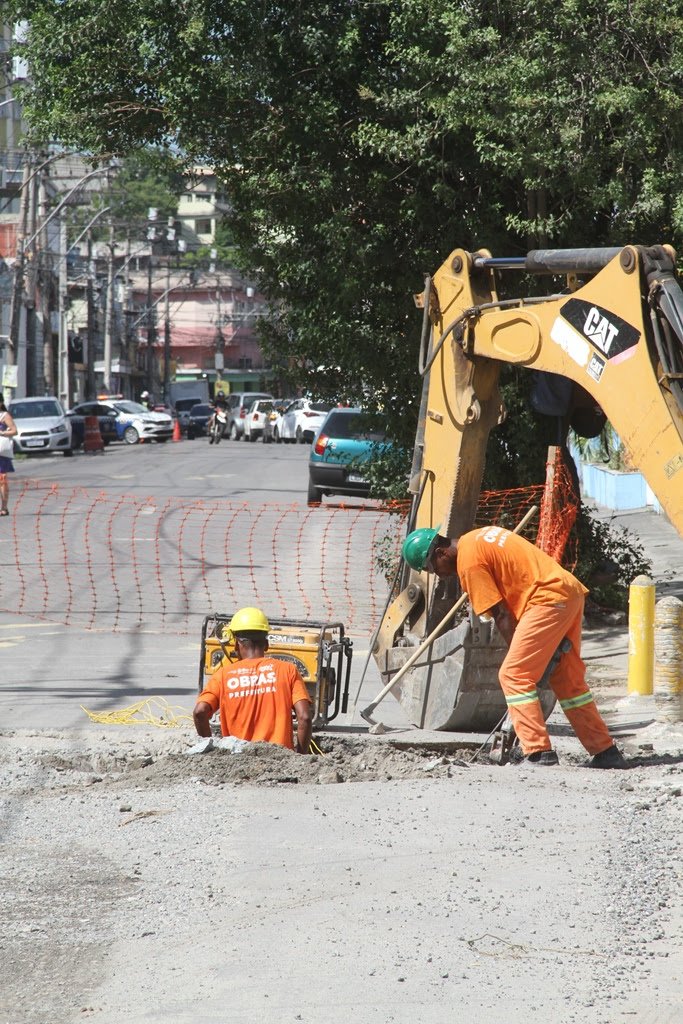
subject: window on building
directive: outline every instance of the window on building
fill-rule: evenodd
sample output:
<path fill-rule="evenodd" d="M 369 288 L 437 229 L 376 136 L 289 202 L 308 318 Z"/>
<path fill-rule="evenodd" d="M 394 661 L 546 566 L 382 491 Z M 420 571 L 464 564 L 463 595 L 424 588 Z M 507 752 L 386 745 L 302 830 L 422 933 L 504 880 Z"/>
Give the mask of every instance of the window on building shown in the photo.
<path fill-rule="evenodd" d="M 195 220 L 195 231 L 197 235 L 212 234 L 212 222 L 210 218 L 203 218 Z"/>

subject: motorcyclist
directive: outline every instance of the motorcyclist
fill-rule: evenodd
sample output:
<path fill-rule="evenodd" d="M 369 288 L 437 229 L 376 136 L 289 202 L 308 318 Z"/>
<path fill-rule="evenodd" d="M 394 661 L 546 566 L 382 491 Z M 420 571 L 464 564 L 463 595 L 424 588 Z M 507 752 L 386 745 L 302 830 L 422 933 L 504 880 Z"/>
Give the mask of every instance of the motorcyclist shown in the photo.
<path fill-rule="evenodd" d="M 217 412 L 227 413 L 227 399 L 222 390 L 219 390 L 214 396 L 213 400 L 209 402 L 214 411 L 207 425 L 207 432 L 211 437 L 211 432 L 213 428 Z"/>

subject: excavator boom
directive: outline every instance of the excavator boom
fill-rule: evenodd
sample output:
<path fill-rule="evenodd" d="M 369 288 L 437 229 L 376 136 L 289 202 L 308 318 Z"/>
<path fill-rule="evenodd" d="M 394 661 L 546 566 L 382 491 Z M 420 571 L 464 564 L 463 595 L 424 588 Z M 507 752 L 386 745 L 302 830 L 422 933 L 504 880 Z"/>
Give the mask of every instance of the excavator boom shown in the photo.
<path fill-rule="evenodd" d="M 474 526 L 489 434 L 504 415 L 498 384 L 501 365 L 510 364 L 558 375 L 582 387 L 599 405 L 619 436 L 632 465 L 641 471 L 671 521 L 683 536 L 683 294 L 677 280 L 673 250 L 667 246 L 535 251 L 523 257 L 495 258 L 488 252 L 453 251 L 426 287 L 422 301 L 425 328 L 419 366 L 424 382 L 411 486 L 415 498 L 410 527 L 438 527 L 443 535 L 458 536 Z M 415 724 L 423 728 L 473 730 L 492 728 L 505 710 L 496 675 L 505 650 L 492 628 L 478 622 L 465 622 L 436 638 L 392 691 Z M 390 606 L 378 631 L 374 655 L 386 685 L 453 604 L 458 592 L 424 573 L 409 572 L 400 594 Z M 566 276 L 559 293 L 508 299 L 498 298 L 497 284 L 501 273 Z"/>

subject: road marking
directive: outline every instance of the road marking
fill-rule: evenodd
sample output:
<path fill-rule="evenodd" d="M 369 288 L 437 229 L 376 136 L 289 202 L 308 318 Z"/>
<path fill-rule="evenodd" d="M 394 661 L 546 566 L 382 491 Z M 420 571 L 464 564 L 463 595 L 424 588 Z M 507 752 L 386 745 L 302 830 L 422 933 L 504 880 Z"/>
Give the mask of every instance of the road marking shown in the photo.
<path fill-rule="evenodd" d="M 45 623 L 23 623 L 25 622 L 17 623 L 16 622 L 11 624 L 0 624 L 0 629 L 16 629 L 18 626 L 22 629 L 29 629 L 33 628 L 42 629 L 51 624 Z M 53 631 L 46 635 L 57 635 L 63 630 Z"/>
<path fill-rule="evenodd" d="M 22 635 L 12 636 L 6 637 L 0 640 L 0 649 L 12 648 L 28 641 L 29 637 Z M 42 636 L 59 635 L 58 631 L 52 631 L 42 634 Z"/>

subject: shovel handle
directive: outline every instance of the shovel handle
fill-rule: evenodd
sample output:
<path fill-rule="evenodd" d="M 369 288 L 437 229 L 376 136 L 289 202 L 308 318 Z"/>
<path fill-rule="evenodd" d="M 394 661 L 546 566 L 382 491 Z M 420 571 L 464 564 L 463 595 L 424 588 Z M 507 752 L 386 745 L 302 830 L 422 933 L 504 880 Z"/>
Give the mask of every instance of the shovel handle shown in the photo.
<path fill-rule="evenodd" d="M 365 720 L 375 724 L 372 720 L 371 716 L 376 707 L 439 634 L 445 625 L 453 618 L 456 613 L 468 600 L 468 594 L 465 591 L 426 639 L 422 641 L 412 654 L 380 692 L 372 703 L 362 710 L 360 714 Z M 534 505 L 528 511 L 512 532 L 518 535 L 538 510 L 538 506 Z"/>

